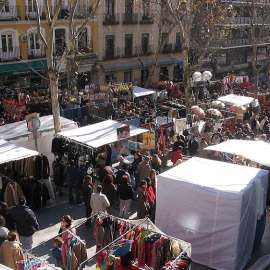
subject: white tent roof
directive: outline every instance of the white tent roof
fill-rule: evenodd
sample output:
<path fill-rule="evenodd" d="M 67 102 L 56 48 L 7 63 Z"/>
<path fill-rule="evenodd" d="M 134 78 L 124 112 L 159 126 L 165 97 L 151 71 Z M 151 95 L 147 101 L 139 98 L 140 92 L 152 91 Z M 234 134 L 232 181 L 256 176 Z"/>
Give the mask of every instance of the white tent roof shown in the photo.
<path fill-rule="evenodd" d="M 133 96 L 134 98 L 147 95 L 154 94 L 156 93 L 156 91 L 144 88 L 138 87 L 139 86 L 134 86 L 133 89 Z"/>
<path fill-rule="evenodd" d="M 237 140 L 228 140 L 228 141 L 218 144 L 209 146 L 204 150 L 210 150 L 228 153 L 245 157 L 245 158 L 261 164 L 270 167 L 270 161 L 269 157 L 270 149 L 270 144 L 262 141 Z"/>
<path fill-rule="evenodd" d="M 246 106 L 253 102 L 254 98 L 252 97 L 240 96 L 232 94 L 224 96 L 218 98 L 218 100 L 223 102 L 224 103 L 228 105 L 233 105 Z"/>
<path fill-rule="evenodd" d="M 91 125 L 68 131 L 60 132 L 59 135 L 69 138 L 73 140 L 87 145 L 91 147 L 96 148 L 100 146 L 118 141 L 117 136 L 117 128 L 123 127 L 127 125 L 122 123 L 111 120 L 107 120 L 102 122 Z M 142 133 L 148 132 L 150 130 L 135 127 L 130 125 L 130 137 L 138 135 Z"/>
<path fill-rule="evenodd" d="M 22 147 L 20 147 L 12 143 L 6 142 L 8 141 L 2 140 L 0 138 L 0 164 L 5 163 L 10 161 L 19 160 L 25 158 L 32 157 L 30 156 L 35 156 L 39 154 L 37 151 L 30 150 L 26 148 Z"/>
<path fill-rule="evenodd" d="M 0 138 L 3 139 L 8 140 L 23 137 L 21 136 L 26 136 L 29 132 L 27 128 L 27 125 L 25 120 L 23 121 L 17 122 L 9 124 L 2 126 L 0 126 Z M 44 116 L 39 118 L 41 125 L 40 129 L 44 132 L 52 130 L 54 130 L 53 115 L 48 115 L 50 116 Z M 61 117 L 60 116 L 61 125 L 61 129 L 65 128 L 77 126 L 77 123 L 71 120 Z"/>
<path fill-rule="evenodd" d="M 156 217 L 155 224 L 165 233 L 191 243 L 192 247 L 192 257 L 193 261 L 210 267 L 216 269 L 224 269 L 228 270 L 243 269 L 250 257 L 252 252 L 256 230 L 256 225 L 258 216 L 262 215 L 266 206 L 266 199 L 268 180 L 268 171 L 255 168 L 248 167 L 222 162 L 199 158 L 193 158 L 160 174 L 157 178 L 157 188 Z"/>

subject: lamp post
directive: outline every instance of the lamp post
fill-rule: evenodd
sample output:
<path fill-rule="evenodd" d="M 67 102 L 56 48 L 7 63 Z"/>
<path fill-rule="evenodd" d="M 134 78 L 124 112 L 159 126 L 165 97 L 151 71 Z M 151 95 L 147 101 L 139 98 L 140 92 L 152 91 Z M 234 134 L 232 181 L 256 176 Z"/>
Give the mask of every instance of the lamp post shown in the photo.
<path fill-rule="evenodd" d="M 197 105 L 198 101 L 199 89 L 199 84 L 202 80 L 205 85 L 206 80 L 207 81 L 211 81 L 210 80 L 212 77 L 212 73 L 209 71 L 204 71 L 203 74 L 200 72 L 196 71 L 192 76 L 192 79 L 196 86 L 196 92 L 195 101 Z"/>

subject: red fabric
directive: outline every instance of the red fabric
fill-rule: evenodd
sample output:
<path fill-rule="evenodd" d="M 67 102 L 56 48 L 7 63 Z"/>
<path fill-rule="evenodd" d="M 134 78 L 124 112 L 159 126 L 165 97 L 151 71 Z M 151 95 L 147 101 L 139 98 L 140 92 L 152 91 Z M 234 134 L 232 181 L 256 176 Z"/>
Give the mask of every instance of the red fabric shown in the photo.
<path fill-rule="evenodd" d="M 66 241 L 65 239 L 61 252 L 62 259 L 64 269 L 65 268 L 67 267 L 67 259 L 68 247 L 70 242 L 72 238 L 72 237 L 70 238 L 66 238 Z"/>
<path fill-rule="evenodd" d="M 176 163 L 178 159 L 181 159 L 182 161 L 183 157 L 181 153 L 182 152 L 177 151 L 175 151 L 172 153 L 171 160 L 173 163 L 174 165 Z"/>
<path fill-rule="evenodd" d="M 146 189 L 148 190 L 147 193 L 148 200 L 151 206 L 152 204 L 153 206 L 156 197 L 154 192 L 152 186 L 150 186 Z"/>

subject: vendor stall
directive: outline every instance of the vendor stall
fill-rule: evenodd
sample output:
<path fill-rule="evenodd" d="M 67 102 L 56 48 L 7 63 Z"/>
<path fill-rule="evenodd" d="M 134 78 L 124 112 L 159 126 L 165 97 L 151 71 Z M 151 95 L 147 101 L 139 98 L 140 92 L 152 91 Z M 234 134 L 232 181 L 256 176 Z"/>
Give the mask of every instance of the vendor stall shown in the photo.
<path fill-rule="evenodd" d="M 28 131 L 26 121 L 22 121 L 13 123 L 2 126 L 0 126 L 0 138 L 14 143 L 18 146 L 21 146 L 31 150 L 35 150 L 35 144 L 34 140 L 28 140 L 28 136 L 30 132 Z M 50 116 L 39 117 L 40 123 L 41 137 L 37 139 L 38 149 L 39 152 L 47 156 L 50 166 L 55 157 L 51 153 L 51 146 L 52 140 L 54 136 L 54 130 L 53 115 L 48 115 Z M 68 130 L 75 129 L 78 127 L 76 122 L 67 119 L 60 116 L 61 126 L 61 130 Z"/>
<path fill-rule="evenodd" d="M 156 91 L 144 88 L 138 87 L 139 86 L 134 86 L 133 89 L 133 99 L 135 99 L 135 98 L 149 95 L 153 95 L 153 98 L 155 101 L 156 97 Z"/>
<path fill-rule="evenodd" d="M 226 105 L 231 105 L 229 106 L 235 105 L 244 106 L 248 106 L 252 101 L 253 103 L 254 98 L 252 97 L 241 96 L 232 94 L 224 96 L 218 98 L 218 100 L 222 102 Z"/>
<path fill-rule="evenodd" d="M 243 269 L 250 257 L 253 249 L 256 230 L 257 219 L 264 214 L 264 210 L 266 206 L 266 194 L 268 179 L 268 172 L 264 170 L 204 159 L 198 158 L 193 158 L 159 175 L 157 179 L 157 192 L 156 225 L 165 233 L 182 239 L 191 243 L 193 261 L 203 265 L 217 269 L 233 269 L 238 270 Z"/>

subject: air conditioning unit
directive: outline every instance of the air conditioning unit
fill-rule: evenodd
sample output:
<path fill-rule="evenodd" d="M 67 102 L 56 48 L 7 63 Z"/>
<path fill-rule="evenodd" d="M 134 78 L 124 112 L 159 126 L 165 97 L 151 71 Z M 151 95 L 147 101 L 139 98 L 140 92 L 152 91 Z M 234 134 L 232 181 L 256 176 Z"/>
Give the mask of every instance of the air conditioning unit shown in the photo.
<path fill-rule="evenodd" d="M 21 41 L 24 42 L 28 41 L 28 35 L 24 34 L 22 34 L 21 37 Z"/>

